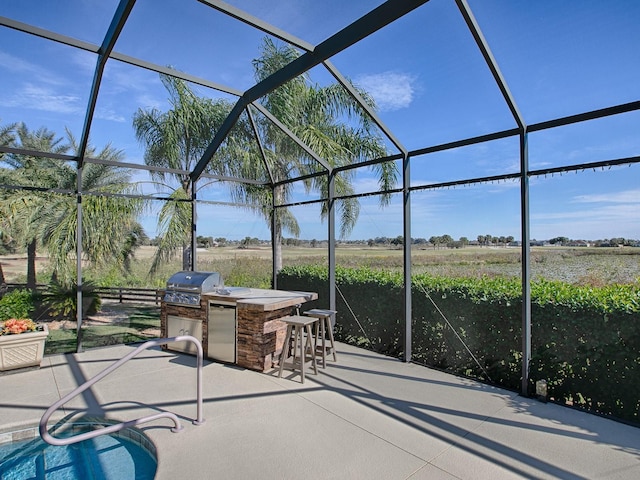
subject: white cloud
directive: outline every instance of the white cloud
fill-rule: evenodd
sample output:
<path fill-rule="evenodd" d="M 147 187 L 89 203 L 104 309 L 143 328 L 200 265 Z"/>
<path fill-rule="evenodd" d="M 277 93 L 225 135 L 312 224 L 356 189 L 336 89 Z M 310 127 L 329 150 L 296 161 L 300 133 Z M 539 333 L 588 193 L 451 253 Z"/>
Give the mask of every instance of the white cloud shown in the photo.
<path fill-rule="evenodd" d="M 621 236 L 627 238 L 637 238 L 637 234 L 640 223 L 640 217 L 636 199 L 636 204 L 630 203 L 609 204 L 604 206 L 575 211 L 544 212 L 532 214 L 532 238 L 550 238 L 560 235 L 566 235 L 575 239 L 580 238 L 593 240 L 615 236 Z"/>
<path fill-rule="evenodd" d="M 70 55 L 71 60 L 75 66 L 80 68 L 89 78 L 93 77 L 97 64 L 97 54 L 90 53 L 85 51 L 75 51 Z"/>
<path fill-rule="evenodd" d="M 97 108 L 95 114 L 95 118 L 122 123 L 126 122 L 127 119 L 122 115 L 116 112 L 110 108 Z"/>
<path fill-rule="evenodd" d="M 38 67 L 33 64 L 31 64 L 23 59 L 9 54 L 5 52 L 0 50 L 0 67 L 4 68 L 10 71 L 15 73 L 34 72 Z"/>
<path fill-rule="evenodd" d="M 354 191 L 357 193 L 363 193 L 378 192 L 380 189 L 380 185 L 377 177 L 369 175 L 363 175 L 355 179 L 353 183 Z"/>
<path fill-rule="evenodd" d="M 369 93 L 375 100 L 378 106 L 381 111 L 393 111 L 408 107 L 414 99 L 416 78 L 410 74 L 393 72 L 392 71 L 375 74 L 361 75 L 355 79 L 355 83 Z"/>
<path fill-rule="evenodd" d="M 0 68 L 10 72 L 9 76 L 12 80 L 24 78 L 33 80 L 17 81 L 18 87 L 7 87 L 1 92 L 0 105 L 6 107 L 27 109 L 76 115 L 84 115 L 86 106 L 80 96 L 74 93 L 75 87 L 52 70 L 33 63 L 0 50 Z"/>
<path fill-rule="evenodd" d="M 581 195 L 574 197 L 573 202 L 576 203 L 617 203 L 634 204 L 640 203 L 640 188 L 635 190 L 631 190 L 602 194 Z"/>
<path fill-rule="evenodd" d="M 60 84 L 64 83 L 58 76 L 51 71 L 36 64 L 27 61 L 22 58 L 14 56 L 4 51 L 0 50 L 0 68 L 5 69 L 13 74 L 27 75 L 27 77 L 37 78 L 40 82 L 51 84 Z"/>
<path fill-rule="evenodd" d="M 143 95 L 147 93 L 150 87 L 154 88 L 161 85 L 160 79 L 158 74 L 139 68 L 135 68 L 129 65 L 114 61 L 109 61 L 105 68 L 101 85 L 101 93 L 105 90 L 110 94 L 119 94 L 124 92 L 139 95 Z"/>
<path fill-rule="evenodd" d="M 84 114 L 84 107 L 81 103 L 81 99 L 77 95 L 69 94 L 61 94 L 49 88 L 26 83 L 21 89 L 8 98 L 0 98 L 0 105 L 7 107 L 27 108 L 66 114 Z"/>
<path fill-rule="evenodd" d="M 594 208 L 586 210 L 547 212 L 532 215 L 531 218 L 535 220 L 551 220 L 564 221 L 566 220 L 589 221 L 599 220 L 610 227 L 612 223 L 619 221 L 625 221 L 629 223 L 634 223 L 639 220 L 639 216 L 637 206 L 624 204 L 619 205 L 611 205 L 598 208 Z"/>
<path fill-rule="evenodd" d="M 164 103 L 160 100 L 153 96 L 146 93 L 136 96 L 136 104 L 142 108 L 146 110 L 147 109 L 155 109 L 153 108 L 159 109 L 163 107 Z"/>

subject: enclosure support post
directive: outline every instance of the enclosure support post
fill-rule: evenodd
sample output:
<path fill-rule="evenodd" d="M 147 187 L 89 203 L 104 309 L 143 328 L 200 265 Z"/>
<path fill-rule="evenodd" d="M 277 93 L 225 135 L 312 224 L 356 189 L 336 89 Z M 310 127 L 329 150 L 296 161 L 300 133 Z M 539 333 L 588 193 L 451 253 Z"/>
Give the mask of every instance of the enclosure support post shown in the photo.
<path fill-rule="evenodd" d="M 526 396 L 528 392 L 529 378 L 529 368 L 531 357 L 531 299 L 530 276 L 530 242 L 529 193 L 528 156 L 528 133 L 526 129 L 520 134 L 520 141 L 521 203 L 522 261 L 522 350 L 522 367 L 521 394 Z"/>
<path fill-rule="evenodd" d="M 276 254 L 276 219 L 275 196 L 275 187 L 272 182 L 272 194 L 271 215 L 270 219 L 271 227 L 270 229 L 271 233 L 272 259 L 272 288 L 277 290 L 277 278 L 278 270 Z"/>
<path fill-rule="evenodd" d="M 335 244 L 335 201 L 334 197 L 335 193 L 335 173 L 332 171 L 328 173 L 328 259 L 328 271 L 329 305 L 329 309 L 336 310 L 336 267 Z"/>
<path fill-rule="evenodd" d="M 404 239 L 403 243 L 404 297 L 404 321 L 405 325 L 404 340 L 404 355 L 403 360 L 410 363 L 412 356 L 412 291 L 411 268 L 411 233 L 410 188 L 410 159 L 408 153 L 404 152 L 403 157 L 403 235 Z"/>
<path fill-rule="evenodd" d="M 83 295 L 82 291 L 83 287 L 82 274 L 82 246 L 83 242 L 82 227 L 82 177 L 83 167 L 81 162 L 77 163 L 76 178 L 77 217 L 76 228 L 76 257 L 77 261 L 76 268 L 76 318 L 77 322 L 76 341 L 76 353 L 82 353 L 82 337 Z"/>
<path fill-rule="evenodd" d="M 527 394 L 529 378 L 529 366 L 531 354 L 531 300 L 529 280 L 530 276 L 530 239 L 529 212 L 528 151 L 527 140 L 528 130 L 524 118 L 520 112 L 503 75 L 473 14 L 467 0 L 455 0 L 457 5 L 487 64 L 501 93 L 517 124 L 520 132 L 520 153 L 521 209 L 522 257 L 522 383 L 521 388 L 523 396 Z"/>
<path fill-rule="evenodd" d="M 196 271 L 197 261 L 196 257 L 197 245 L 197 234 L 196 230 L 197 224 L 197 216 L 196 193 L 196 183 L 195 179 L 192 183 L 191 202 L 191 220 L 189 258 L 189 266 L 191 271 Z"/>

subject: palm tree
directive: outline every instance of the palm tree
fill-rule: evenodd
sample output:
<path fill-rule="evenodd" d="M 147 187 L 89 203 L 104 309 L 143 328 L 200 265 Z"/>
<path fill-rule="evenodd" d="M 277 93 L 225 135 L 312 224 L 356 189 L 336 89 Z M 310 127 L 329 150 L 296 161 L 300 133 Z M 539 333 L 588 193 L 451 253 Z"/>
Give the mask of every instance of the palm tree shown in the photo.
<path fill-rule="evenodd" d="M 81 175 L 80 190 L 86 193 L 82 198 L 82 251 L 86 260 L 95 265 L 110 264 L 126 269 L 133 249 L 136 245 L 133 239 L 141 229 L 137 219 L 144 206 L 143 199 L 119 195 L 125 194 L 132 195 L 136 193 L 136 186 L 130 182 L 130 175 L 125 169 L 112 165 L 85 163 Z M 65 195 L 52 195 L 35 219 L 39 225 L 39 239 L 47 248 L 52 269 L 66 281 L 74 278 L 74 274 L 77 246 L 77 219 L 76 198 Z M 59 189 L 75 191 L 78 173 L 76 167 L 66 164 L 60 166 L 58 173 Z M 108 144 L 99 152 L 92 145 L 87 146 L 86 156 L 112 162 L 121 162 L 125 154 Z M 71 151 L 78 152 L 79 146 L 71 133 L 67 132 Z"/>
<path fill-rule="evenodd" d="M 156 109 L 147 110 L 139 109 L 134 116 L 133 125 L 137 139 L 145 146 L 145 161 L 147 165 L 179 170 L 185 173 L 166 173 L 162 171 L 151 171 L 151 177 L 157 185 L 168 190 L 172 201 L 166 202 L 160 212 L 158 225 L 159 237 L 158 249 L 152 264 L 151 273 L 155 272 L 163 262 L 174 257 L 180 248 L 183 253 L 183 267 L 186 271 L 190 266 L 189 258 L 191 223 L 191 212 L 189 202 L 194 192 L 189 173 L 201 158 L 216 131 L 231 110 L 229 102 L 220 99 L 214 100 L 198 97 L 184 81 L 161 73 L 161 80 L 168 92 L 171 109 L 164 113 Z M 222 165 L 212 165 L 207 168 L 209 172 L 224 169 Z"/>
<path fill-rule="evenodd" d="M 12 191 L 4 205 L 11 222 L 12 232 L 28 246 L 28 282 L 35 288 L 35 253 L 37 244 L 47 248 L 52 276 L 67 286 L 74 282 L 77 245 L 77 197 L 66 193 L 56 193 L 52 190 L 71 192 L 76 191 L 78 171 L 75 164 L 43 157 L 9 154 L 2 160 L 11 168 L 6 170 L 16 184 L 34 189 Z M 126 171 L 112 165 L 85 163 L 81 178 L 81 191 L 92 193 L 83 196 L 82 207 L 82 250 L 86 260 L 94 264 L 113 263 L 124 265 L 123 251 L 128 236 L 138 225 L 136 219 L 142 208 L 142 201 L 119 195 L 134 192 L 135 186 L 131 184 Z M 65 153 L 78 151 L 78 146 L 72 134 L 68 131 L 66 144 L 52 132 L 43 128 L 31 133 L 23 123 L 17 130 L 22 148 L 46 152 Z M 116 162 L 123 160 L 123 152 L 108 145 L 98 152 L 91 145 L 87 149 L 86 156 Z"/>
<path fill-rule="evenodd" d="M 14 124 L 7 124 L 9 125 L 0 126 L 0 146 L 10 146 L 14 144 L 15 140 L 14 130 L 16 125 Z M 4 152 L 0 152 L 0 160 L 5 156 Z"/>
<path fill-rule="evenodd" d="M 333 168 L 385 156 L 386 152 L 382 139 L 374 129 L 374 125 L 364 110 L 350 94 L 338 83 L 321 86 L 312 83 L 308 75 L 304 73 L 271 92 L 263 100 L 263 105 L 294 134 Z M 264 117 L 258 124 L 260 140 L 267 151 L 267 162 L 276 183 L 296 175 L 304 175 L 320 171 L 323 167 L 294 143 L 272 122 Z M 253 62 L 256 80 L 260 82 L 296 59 L 300 54 L 290 45 L 277 45 L 268 37 L 263 40 L 261 56 Z M 261 212 L 267 221 L 271 220 L 271 191 L 244 184 L 236 184 L 231 194 L 237 201 L 251 205 L 252 209 Z M 275 244 L 275 263 L 278 270 L 282 268 L 281 242 L 284 230 L 297 237 L 299 233 L 299 226 L 289 209 L 281 208 L 275 212 L 273 237 Z M 359 203 L 354 197 L 338 201 L 338 210 L 340 218 L 340 237 L 346 237 L 355 225 L 359 214 Z M 380 188 L 384 192 L 395 184 L 398 173 L 394 162 L 383 162 L 372 167 L 378 176 Z M 335 192 L 337 196 L 347 196 L 353 193 L 354 170 L 340 172 L 335 178 Z M 328 193 L 328 176 L 323 175 L 304 180 L 306 191 L 318 191 L 326 197 Z M 294 187 L 290 183 L 278 185 L 273 191 L 275 204 L 285 204 L 290 202 Z M 374 108 L 373 99 L 364 91 L 358 89 L 358 93 Z M 324 202 L 320 213 L 323 219 L 328 215 L 328 204 Z M 387 193 L 380 196 L 382 206 L 391 199 Z M 254 156 L 252 165 L 259 165 Z M 245 163 L 242 168 L 249 170 Z"/>
<path fill-rule="evenodd" d="M 0 126 L 0 145 L 5 146 L 11 146 L 15 141 L 14 132 L 15 124 L 8 124 L 10 125 Z M 8 218 L 7 213 L 3 207 L 5 206 L 4 195 L 4 191 L 1 196 L 3 200 L 0 204 L 0 240 L 4 243 L 6 235 L 6 229 L 7 227 L 6 222 Z M 0 264 L 0 293 L 2 293 L 6 287 L 6 283 L 1 263 Z M 0 160 L 4 159 L 4 152 L 0 152 Z M 4 175 L 2 175 L 2 179 L 4 180 Z"/>
<path fill-rule="evenodd" d="M 168 112 L 137 110 L 133 122 L 137 138 L 146 146 L 145 162 L 149 165 L 181 170 L 185 173 L 151 172 L 155 181 L 170 188 L 172 202 L 166 202 L 159 215 L 160 241 L 151 272 L 155 272 L 162 262 L 174 256 L 178 248 L 188 251 L 191 220 L 190 208 L 187 202 L 193 194 L 189 173 L 199 160 L 232 108 L 228 101 L 199 98 L 183 80 L 161 74 L 161 79 L 168 91 L 171 108 Z M 264 106 L 302 141 L 333 167 L 384 156 L 386 151 L 381 138 L 374 133 L 373 126 L 365 112 L 340 84 L 322 87 L 312 84 L 305 74 L 282 86 L 266 96 Z M 275 263 L 279 270 L 282 266 L 281 244 L 284 230 L 297 237 L 299 233 L 299 224 L 289 209 L 281 208 L 273 213 L 270 205 L 286 203 L 292 198 L 293 185 L 280 183 L 275 189 L 249 183 L 226 183 L 234 200 L 263 215 L 270 226 L 274 214 Z M 264 166 L 247 120 L 242 116 L 208 166 L 205 172 L 239 178 L 267 179 Z M 296 173 L 302 175 L 321 171 L 322 167 L 267 118 L 260 116 L 257 126 L 269 170 L 276 183 L 289 178 Z M 297 58 L 298 52 L 290 46 L 276 46 L 268 37 L 263 44 L 261 56 L 253 62 L 256 78 L 259 82 Z M 340 202 L 341 236 L 346 236 L 354 226 L 359 214 L 359 205 L 356 199 L 347 199 Z M 395 164 L 387 162 L 373 167 L 379 175 L 381 190 L 387 190 L 395 183 L 397 175 Z M 353 172 L 343 172 L 335 178 L 336 195 L 353 194 Z M 328 178 L 324 175 L 305 180 L 305 188 L 328 194 Z M 361 95 L 373 106 L 373 100 L 362 90 Z M 328 205 L 324 204 L 321 213 L 323 219 L 328 213 Z M 183 254 L 183 269 L 189 269 L 189 263 Z M 382 204 L 389 200 L 389 195 L 381 195 Z M 354 121 L 355 126 L 344 123 L 342 119 Z M 173 178 L 174 185 L 166 184 Z"/>
<path fill-rule="evenodd" d="M 38 212 L 39 208 L 44 202 L 44 198 L 41 193 L 34 191 L 23 191 L 15 190 L 10 196 L 6 205 L 9 210 L 8 216 L 14 236 L 27 248 L 27 287 L 32 289 L 36 288 L 36 271 L 37 223 L 29 218 Z M 13 172 L 13 177 L 18 185 L 38 188 L 42 187 L 51 188 L 56 186 L 55 173 L 58 165 L 55 160 L 43 157 L 37 157 L 26 155 L 8 154 L 2 160 Z M 20 123 L 16 128 L 16 146 L 24 149 L 59 154 L 67 153 L 69 146 L 64 143 L 61 137 L 56 138 L 56 134 L 43 127 L 35 131 L 30 131 L 24 123 Z"/>

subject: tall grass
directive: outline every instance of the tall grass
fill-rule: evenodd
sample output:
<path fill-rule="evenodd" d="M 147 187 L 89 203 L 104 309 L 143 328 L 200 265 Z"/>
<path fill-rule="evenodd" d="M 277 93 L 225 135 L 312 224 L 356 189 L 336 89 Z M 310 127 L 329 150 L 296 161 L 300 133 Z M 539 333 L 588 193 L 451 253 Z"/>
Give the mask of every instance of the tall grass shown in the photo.
<path fill-rule="evenodd" d="M 632 284 L 640 281 L 640 248 L 574 248 L 543 247 L 531 249 L 531 276 L 533 280 L 555 280 L 577 285 L 600 286 L 614 284 Z M 455 278 L 519 278 L 521 274 L 521 254 L 518 248 L 469 248 L 459 249 L 413 249 L 411 257 L 412 273 Z M 251 250 L 242 250 L 231 247 L 223 247 L 198 251 L 196 270 L 220 272 L 226 285 L 246 286 L 258 288 L 269 288 L 271 284 L 271 250 L 267 247 Z M 114 267 L 96 268 L 89 267 L 84 270 L 85 280 L 94 282 L 98 286 L 114 287 L 163 288 L 171 275 L 183 268 L 178 258 L 164 264 L 153 277 L 148 274 L 154 247 L 143 247 L 132 263 L 131 271 L 125 274 Z M 403 254 L 402 249 L 359 246 L 339 246 L 336 250 L 336 265 L 347 268 L 368 267 L 376 270 L 403 271 Z M 284 247 L 284 266 L 315 265 L 327 265 L 326 248 Z M 8 281 L 18 283 L 26 281 L 24 274 L 10 276 L 6 274 Z M 39 273 L 38 283 L 48 283 L 50 277 L 45 270 Z"/>

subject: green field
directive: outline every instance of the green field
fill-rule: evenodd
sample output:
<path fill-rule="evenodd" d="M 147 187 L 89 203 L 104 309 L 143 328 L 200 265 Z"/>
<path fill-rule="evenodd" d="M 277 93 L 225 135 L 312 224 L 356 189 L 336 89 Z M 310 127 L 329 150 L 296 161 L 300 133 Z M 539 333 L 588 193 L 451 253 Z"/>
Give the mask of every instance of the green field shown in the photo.
<path fill-rule="evenodd" d="M 581 285 L 601 286 L 608 284 L 630 284 L 640 280 L 640 248 L 629 247 L 619 248 L 585 247 L 533 247 L 531 253 L 531 279 L 543 278 Z M 412 273 L 428 273 L 434 276 L 465 277 L 519 277 L 521 273 L 521 249 L 508 247 L 467 247 L 459 249 L 414 248 L 412 252 Z M 219 271 L 228 285 L 269 286 L 271 273 L 271 248 L 266 246 L 252 248 L 222 247 L 197 250 L 197 271 Z M 153 279 L 147 275 L 155 247 L 142 247 L 136 251 L 136 255 L 131 272 L 125 276 L 114 270 L 86 270 L 85 277 L 103 286 L 162 287 L 170 275 L 182 269 L 179 259 L 168 262 Z M 403 252 L 401 248 L 393 248 L 338 245 L 336 249 L 336 262 L 339 267 L 359 267 L 364 266 L 376 269 L 402 270 Z M 307 247 L 283 247 L 284 265 L 317 264 L 327 264 L 327 249 L 320 246 L 315 248 Z M 7 282 L 25 282 L 26 260 L 23 254 L 0 257 Z M 39 283 L 47 283 L 47 259 L 38 257 Z"/>
<path fill-rule="evenodd" d="M 608 284 L 628 284 L 640 281 L 640 248 L 592 248 L 534 247 L 531 252 L 531 279 L 545 278 L 574 284 L 600 286 Z M 507 248 L 468 247 L 460 249 L 412 249 L 412 273 L 426 273 L 436 276 L 463 277 L 500 277 L 519 278 L 521 274 L 521 251 L 517 248 Z M 402 270 L 403 250 L 395 248 L 338 246 L 336 250 L 336 265 L 346 267 L 366 267 L 389 270 Z M 251 262 L 254 267 L 263 264 L 269 273 L 270 265 L 270 248 L 240 250 L 227 247 L 223 249 L 212 249 L 199 253 L 198 268 L 204 270 L 211 269 L 217 271 L 232 259 L 235 263 Z M 284 265 L 317 264 L 326 264 L 327 254 L 325 248 L 287 247 L 283 251 Z"/>

